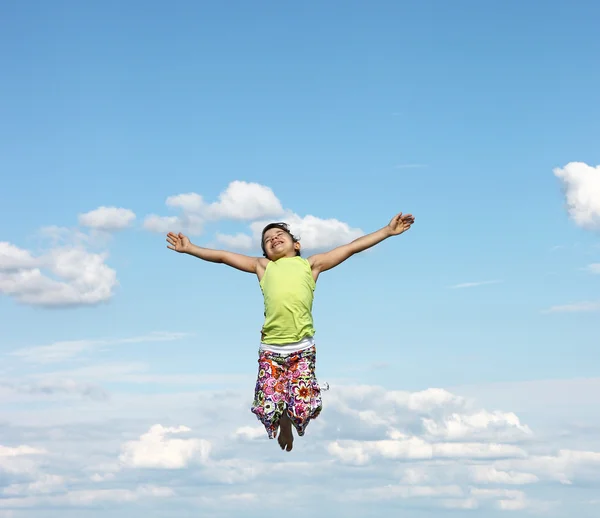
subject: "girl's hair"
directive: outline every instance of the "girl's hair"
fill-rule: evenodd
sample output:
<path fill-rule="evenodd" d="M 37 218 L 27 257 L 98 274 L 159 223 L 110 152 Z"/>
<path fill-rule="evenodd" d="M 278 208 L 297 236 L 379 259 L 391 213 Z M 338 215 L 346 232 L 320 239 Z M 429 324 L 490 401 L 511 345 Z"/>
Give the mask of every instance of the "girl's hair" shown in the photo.
<path fill-rule="evenodd" d="M 289 229 L 289 225 L 283 222 L 278 222 L 276 223 L 271 223 L 264 227 L 261 238 L 261 246 L 263 253 L 264 257 L 267 257 L 264 244 L 264 236 L 267 231 L 273 228 L 277 228 L 282 230 L 288 234 L 292 239 L 294 243 L 299 242 L 299 238 L 293 235 Z M 301 254 L 300 250 L 296 250 L 296 256 L 300 256 Z"/>

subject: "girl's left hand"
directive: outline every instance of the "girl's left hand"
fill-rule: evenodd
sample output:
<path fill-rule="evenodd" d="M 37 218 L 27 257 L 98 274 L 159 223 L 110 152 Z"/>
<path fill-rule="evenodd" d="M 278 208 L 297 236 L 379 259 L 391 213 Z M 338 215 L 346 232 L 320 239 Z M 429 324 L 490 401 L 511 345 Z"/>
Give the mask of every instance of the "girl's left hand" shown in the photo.
<path fill-rule="evenodd" d="M 388 225 L 388 228 L 392 236 L 393 235 L 398 235 L 408 230 L 414 222 L 415 218 L 410 214 L 402 215 L 404 214 L 400 213 L 394 216 Z"/>

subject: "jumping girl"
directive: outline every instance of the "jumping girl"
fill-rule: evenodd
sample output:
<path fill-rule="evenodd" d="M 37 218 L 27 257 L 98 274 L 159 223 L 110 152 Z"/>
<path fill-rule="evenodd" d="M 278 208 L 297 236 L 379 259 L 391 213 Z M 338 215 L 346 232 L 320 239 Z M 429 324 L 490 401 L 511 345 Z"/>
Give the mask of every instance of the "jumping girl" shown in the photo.
<path fill-rule="evenodd" d="M 276 438 L 279 430 L 278 442 L 282 450 L 291 451 L 293 446 L 292 424 L 299 436 L 303 436 L 308 423 L 320 414 L 322 407 L 321 391 L 315 375 L 316 350 L 312 312 L 313 298 L 317 280 L 320 274 L 335 267 L 353 255 L 369 248 L 392 236 L 401 234 L 409 229 L 414 222 L 413 215 L 399 213 L 383 228 L 326 252 L 313 255 L 306 259 L 301 256 L 299 239 L 291 233 L 286 223 L 272 223 L 263 228 L 261 243 L 263 257 L 252 257 L 227 251 L 202 248 L 195 245 L 183 234 L 168 233 L 167 240 L 169 249 L 215 263 L 222 263 L 242 271 L 257 275 L 264 299 L 264 321 L 259 349 L 258 373 L 253 404 L 251 410 L 263 424 L 270 439 Z"/>

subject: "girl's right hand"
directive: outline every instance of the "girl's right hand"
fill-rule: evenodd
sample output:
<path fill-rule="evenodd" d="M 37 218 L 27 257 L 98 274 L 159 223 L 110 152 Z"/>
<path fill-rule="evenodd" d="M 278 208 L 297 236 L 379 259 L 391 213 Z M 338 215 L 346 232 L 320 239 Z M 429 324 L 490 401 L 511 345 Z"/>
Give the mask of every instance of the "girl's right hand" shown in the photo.
<path fill-rule="evenodd" d="M 190 247 L 191 244 L 189 239 L 183 233 L 176 234 L 170 231 L 167 235 L 167 242 L 170 244 L 166 247 L 177 252 L 182 253 L 186 252 Z"/>

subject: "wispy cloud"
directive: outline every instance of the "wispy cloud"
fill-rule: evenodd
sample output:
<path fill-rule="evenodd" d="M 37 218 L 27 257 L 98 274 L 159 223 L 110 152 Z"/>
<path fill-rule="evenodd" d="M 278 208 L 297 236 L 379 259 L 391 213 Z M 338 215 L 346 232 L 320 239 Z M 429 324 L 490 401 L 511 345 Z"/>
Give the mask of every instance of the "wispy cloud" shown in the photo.
<path fill-rule="evenodd" d="M 85 382 L 62 378 L 63 379 L 49 379 L 33 382 L 16 380 L 0 382 L 0 394 L 4 391 L 6 395 L 15 394 L 34 398 L 38 397 L 44 399 L 50 397 L 66 397 L 73 396 L 93 399 L 94 400 L 106 400 L 108 395 L 102 387 Z"/>
<path fill-rule="evenodd" d="M 590 264 L 584 269 L 590 273 L 595 274 L 600 274 L 600 263 L 592 263 L 594 264 Z"/>
<path fill-rule="evenodd" d="M 239 383 L 248 381 L 248 377 L 240 374 L 204 373 L 200 374 L 167 374 L 152 372 L 147 364 L 130 362 L 131 363 L 101 363 L 78 368 L 31 374 L 32 379 L 51 384 L 59 380 L 82 380 L 100 382 L 113 382 L 133 384 L 170 385 L 216 385 L 225 384 L 232 386 Z"/>
<path fill-rule="evenodd" d="M 580 302 L 571 304 L 559 305 L 553 306 L 543 311 L 543 313 L 562 313 L 585 312 L 589 312 L 600 311 L 600 302 Z"/>
<path fill-rule="evenodd" d="M 485 285 L 501 283 L 503 281 L 499 280 L 492 280 L 488 281 L 485 281 L 469 282 L 457 284 L 449 287 L 451 289 L 457 289 L 475 287 Z"/>
<path fill-rule="evenodd" d="M 42 363 L 48 363 L 64 361 L 85 352 L 104 346 L 113 346 L 118 345 L 144 342 L 169 341 L 178 340 L 188 336 L 186 333 L 168 332 L 157 332 L 135 337 L 114 339 L 88 339 L 65 341 L 60 341 L 47 345 L 30 347 L 19 349 L 9 354 L 12 356 L 18 357 L 27 362 Z"/>

